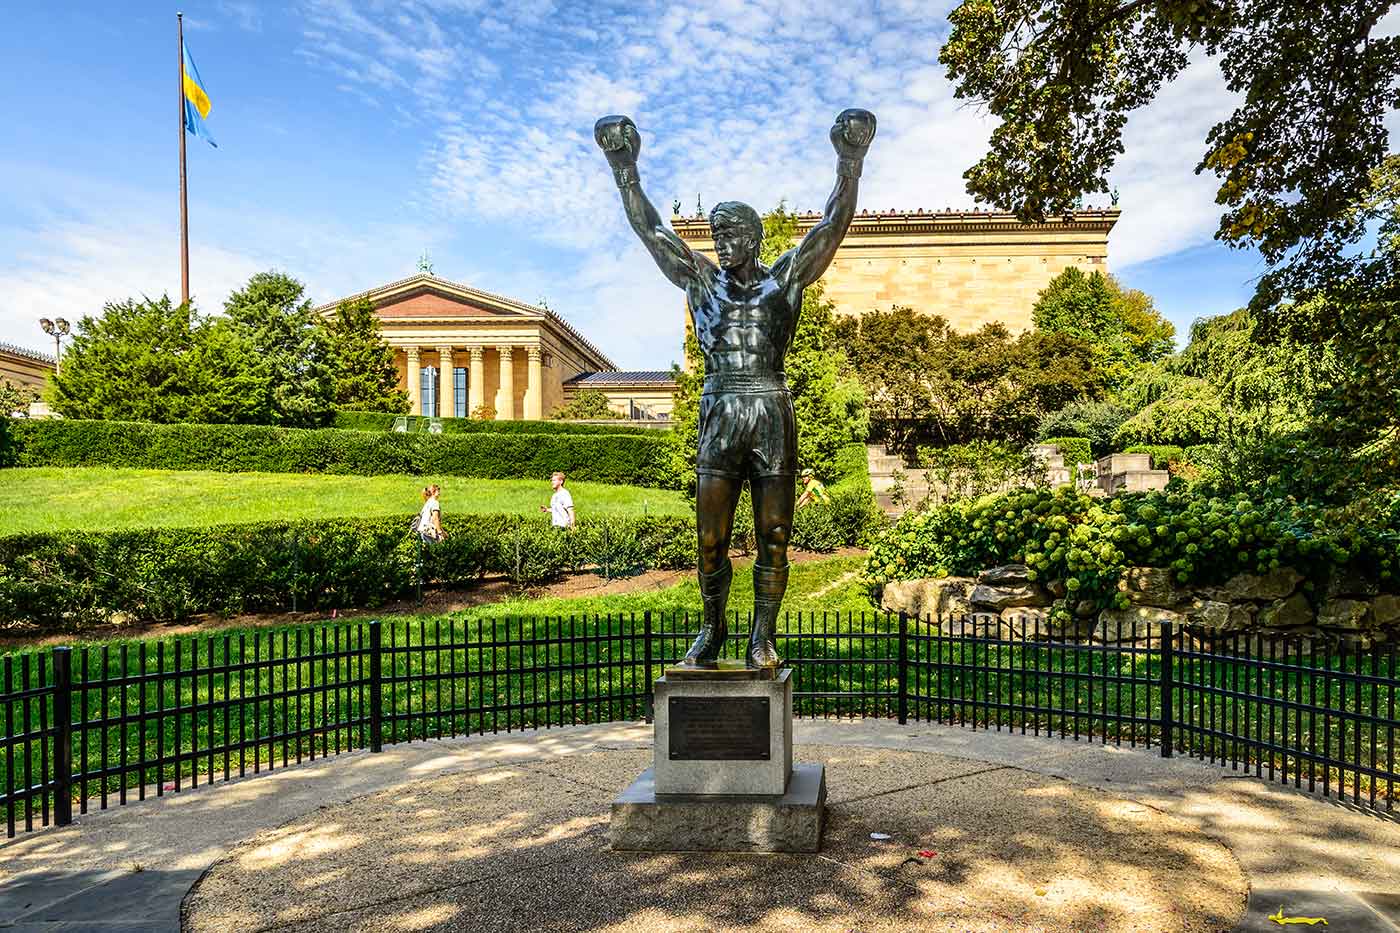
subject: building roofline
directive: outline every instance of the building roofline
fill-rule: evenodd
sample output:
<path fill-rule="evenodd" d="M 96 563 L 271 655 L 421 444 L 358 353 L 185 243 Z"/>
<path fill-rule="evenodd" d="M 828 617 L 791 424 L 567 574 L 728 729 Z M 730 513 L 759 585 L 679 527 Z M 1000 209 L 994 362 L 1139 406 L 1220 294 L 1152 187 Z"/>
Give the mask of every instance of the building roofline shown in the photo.
<path fill-rule="evenodd" d="M 1120 209 L 1115 206 L 1108 208 L 1088 208 L 1072 211 L 1063 217 L 1037 224 L 1023 224 L 1013 213 L 976 209 L 931 211 L 922 209 L 911 211 L 862 211 L 854 216 L 847 236 L 878 235 L 894 235 L 925 232 L 983 232 L 990 228 L 1020 227 L 1029 230 L 1055 228 L 1111 230 L 1121 215 Z M 676 216 L 671 219 L 672 228 L 683 240 L 708 240 L 712 238 L 707 216 Z M 812 210 L 794 213 L 799 235 L 811 229 L 823 216 Z"/>
<path fill-rule="evenodd" d="M 56 365 L 55 357 L 45 353 L 16 345 L 0 340 L 0 352 L 7 352 L 52 365 Z"/>
<path fill-rule="evenodd" d="M 615 368 L 616 364 L 602 351 L 559 314 L 551 309 L 526 303 L 427 273 L 420 273 L 323 304 L 315 308 L 316 312 L 323 315 L 332 311 L 341 303 L 379 296 L 405 289 L 416 284 L 435 286 L 443 290 L 454 291 L 462 295 L 518 313 L 547 320 L 558 327 L 578 342 L 607 366 Z"/>

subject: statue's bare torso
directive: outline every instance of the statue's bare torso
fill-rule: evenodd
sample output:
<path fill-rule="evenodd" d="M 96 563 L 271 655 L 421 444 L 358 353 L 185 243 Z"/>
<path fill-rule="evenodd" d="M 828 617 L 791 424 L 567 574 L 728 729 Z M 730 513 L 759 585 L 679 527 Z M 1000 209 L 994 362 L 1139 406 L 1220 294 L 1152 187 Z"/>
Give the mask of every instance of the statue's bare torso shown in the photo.
<path fill-rule="evenodd" d="M 760 266 L 760 276 L 752 284 L 733 280 L 723 268 L 701 276 L 686 290 L 696 337 L 700 347 L 707 373 L 774 373 L 782 371 L 786 355 L 792 343 L 800 310 L 802 290 L 790 288 L 773 270 Z M 790 266 L 787 255 L 774 265 L 780 274 Z"/>

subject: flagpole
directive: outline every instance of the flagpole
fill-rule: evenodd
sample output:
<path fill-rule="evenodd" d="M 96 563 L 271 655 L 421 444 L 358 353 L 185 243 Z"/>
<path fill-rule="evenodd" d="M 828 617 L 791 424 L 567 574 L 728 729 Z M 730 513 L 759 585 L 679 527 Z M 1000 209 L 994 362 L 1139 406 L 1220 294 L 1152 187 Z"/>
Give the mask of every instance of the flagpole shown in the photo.
<path fill-rule="evenodd" d="M 181 268 L 181 289 L 182 303 L 187 303 L 189 299 L 188 211 L 187 204 L 186 147 L 183 30 L 183 12 L 177 12 L 177 24 L 179 47 L 179 182 L 180 208 Z"/>

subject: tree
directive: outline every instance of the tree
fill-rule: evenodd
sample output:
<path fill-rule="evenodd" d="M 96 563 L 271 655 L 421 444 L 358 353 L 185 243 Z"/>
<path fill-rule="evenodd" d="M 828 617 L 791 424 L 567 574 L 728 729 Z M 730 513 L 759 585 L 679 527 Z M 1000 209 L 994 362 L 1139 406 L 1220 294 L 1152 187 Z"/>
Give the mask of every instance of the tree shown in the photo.
<path fill-rule="evenodd" d="M 18 385 L 13 384 L 7 380 L 0 380 L 0 418 L 5 418 L 17 413 L 26 415 L 29 404 L 38 397 L 38 393 L 31 387 L 22 384 Z"/>
<path fill-rule="evenodd" d="M 1243 100 L 1208 132 L 1197 172 L 1211 170 L 1220 180 L 1216 201 L 1223 207 L 1216 237 L 1235 246 L 1256 246 L 1274 268 L 1261 279 L 1252 305 L 1257 311 L 1274 306 L 1283 290 L 1304 298 L 1352 268 L 1345 249 L 1364 235 L 1367 219 L 1351 209 L 1371 187 L 1370 173 L 1381 166 L 1389 145 L 1384 119 L 1400 102 L 1400 39 L 1372 35 L 1394 0 L 1322 0 L 1317 4 L 1282 0 L 964 0 L 950 15 L 953 28 L 939 55 L 960 97 L 982 104 L 998 119 L 987 155 L 965 173 L 969 192 L 1033 222 L 1071 212 L 1085 194 L 1108 191 L 1108 174 L 1123 148 L 1122 133 L 1128 113 L 1146 104 L 1188 64 L 1188 51 L 1196 48 L 1217 60 L 1227 86 Z"/>
<path fill-rule="evenodd" d="M 337 410 L 379 411 L 399 414 L 408 412 L 408 395 L 399 386 L 393 351 L 382 339 L 380 323 L 372 301 L 362 298 L 354 301 L 341 302 L 326 324 L 329 356 L 334 380 L 333 403 Z"/>
<path fill-rule="evenodd" d="M 550 418 L 556 420 L 623 419 L 623 414 L 615 411 L 610 407 L 608 396 L 600 390 L 584 390 L 577 393 L 571 401 L 555 409 Z"/>
<path fill-rule="evenodd" d="M 892 306 L 890 311 L 838 318 L 834 325 L 835 336 L 845 351 L 866 393 L 871 418 L 878 423 L 887 445 L 895 450 L 913 450 L 921 424 L 929 417 L 936 385 L 948 377 L 938 360 L 950 333 L 946 320 L 936 315 L 923 315 L 906 306 Z"/>
<path fill-rule="evenodd" d="M 1324 356 L 1297 344 L 1259 341 L 1259 319 L 1245 308 L 1231 313 L 1195 321 L 1187 348 L 1124 392 L 1121 397 L 1137 402 L 1138 411 L 1121 426 L 1115 439 L 1120 446 L 1138 443 L 1189 445 L 1245 438 L 1279 437 L 1302 430 L 1320 386 L 1327 381 L 1328 364 Z"/>
<path fill-rule="evenodd" d="M 836 331 L 841 344 L 848 349 L 888 446 L 911 455 L 920 443 L 944 446 L 982 440 L 1020 442 L 1031 440 L 1042 417 L 1077 399 L 1102 397 L 1103 388 L 1089 344 L 1068 333 L 1031 331 L 1014 338 L 1002 323 L 989 324 L 975 332 L 963 334 L 952 331 L 941 317 L 921 315 L 897 306 L 888 312 L 873 312 L 840 321 Z"/>
<path fill-rule="evenodd" d="M 1079 339 L 1092 349 L 1095 365 L 1109 387 L 1118 387 L 1124 384 L 1138 365 L 1159 359 L 1171 351 L 1174 327 L 1157 313 L 1150 297 L 1139 291 L 1125 289 L 1111 277 L 1095 271 L 1087 275 L 1079 268 L 1071 266 L 1051 280 L 1040 294 L 1033 308 L 1033 322 L 1040 331 L 1066 334 Z"/>
<path fill-rule="evenodd" d="M 327 424 L 333 411 L 336 380 L 327 329 L 304 295 L 304 287 L 299 281 L 279 272 L 256 273 L 241 290 L 234 291 L 225 302 L 225 313 L 242 329 L 245 338 L 268 370 L 265 405 L 272 424 L 299 427 L 315 427 Z"/>
<path fill-rule="evenodd" d="M 161 422 L 197 421 L 223 423 L 261 423 L 266 421 L 267 374 L 256 355 L 229 323 L 201 317 L 190 304 L 173 304 L 167 296 L 106 304 L 100 317 L 83 316 L 64 358 L 62 371 L 53 377 L 48 395 L 52 408 L 64 417 Z"/>

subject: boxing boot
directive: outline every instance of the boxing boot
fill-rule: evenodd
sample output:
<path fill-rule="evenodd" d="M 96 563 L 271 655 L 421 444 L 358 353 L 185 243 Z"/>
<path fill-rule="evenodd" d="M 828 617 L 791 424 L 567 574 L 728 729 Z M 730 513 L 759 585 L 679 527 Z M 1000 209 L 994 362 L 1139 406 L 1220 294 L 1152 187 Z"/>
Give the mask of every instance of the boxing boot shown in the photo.
<path fill-rule="evenodd" d="M 732 576 L 732 564 L 726 559 L 721 569 L 709 574 L 700 572 L 698 576 L 703 608 L 703 614 L 700 633 L 682 661 L 683 666 L 700 667 L 715 667 L 727 636 L 726 607 Z"/>
<path fill-rule="evenodd" d="M 788 581 L 789 566 L 778 568 L 754 566 L 754 617 L 745 666 L 756 669 L 776 669 L 781 663 L 776 646 L 775 636 L 777 619 Z"/>

